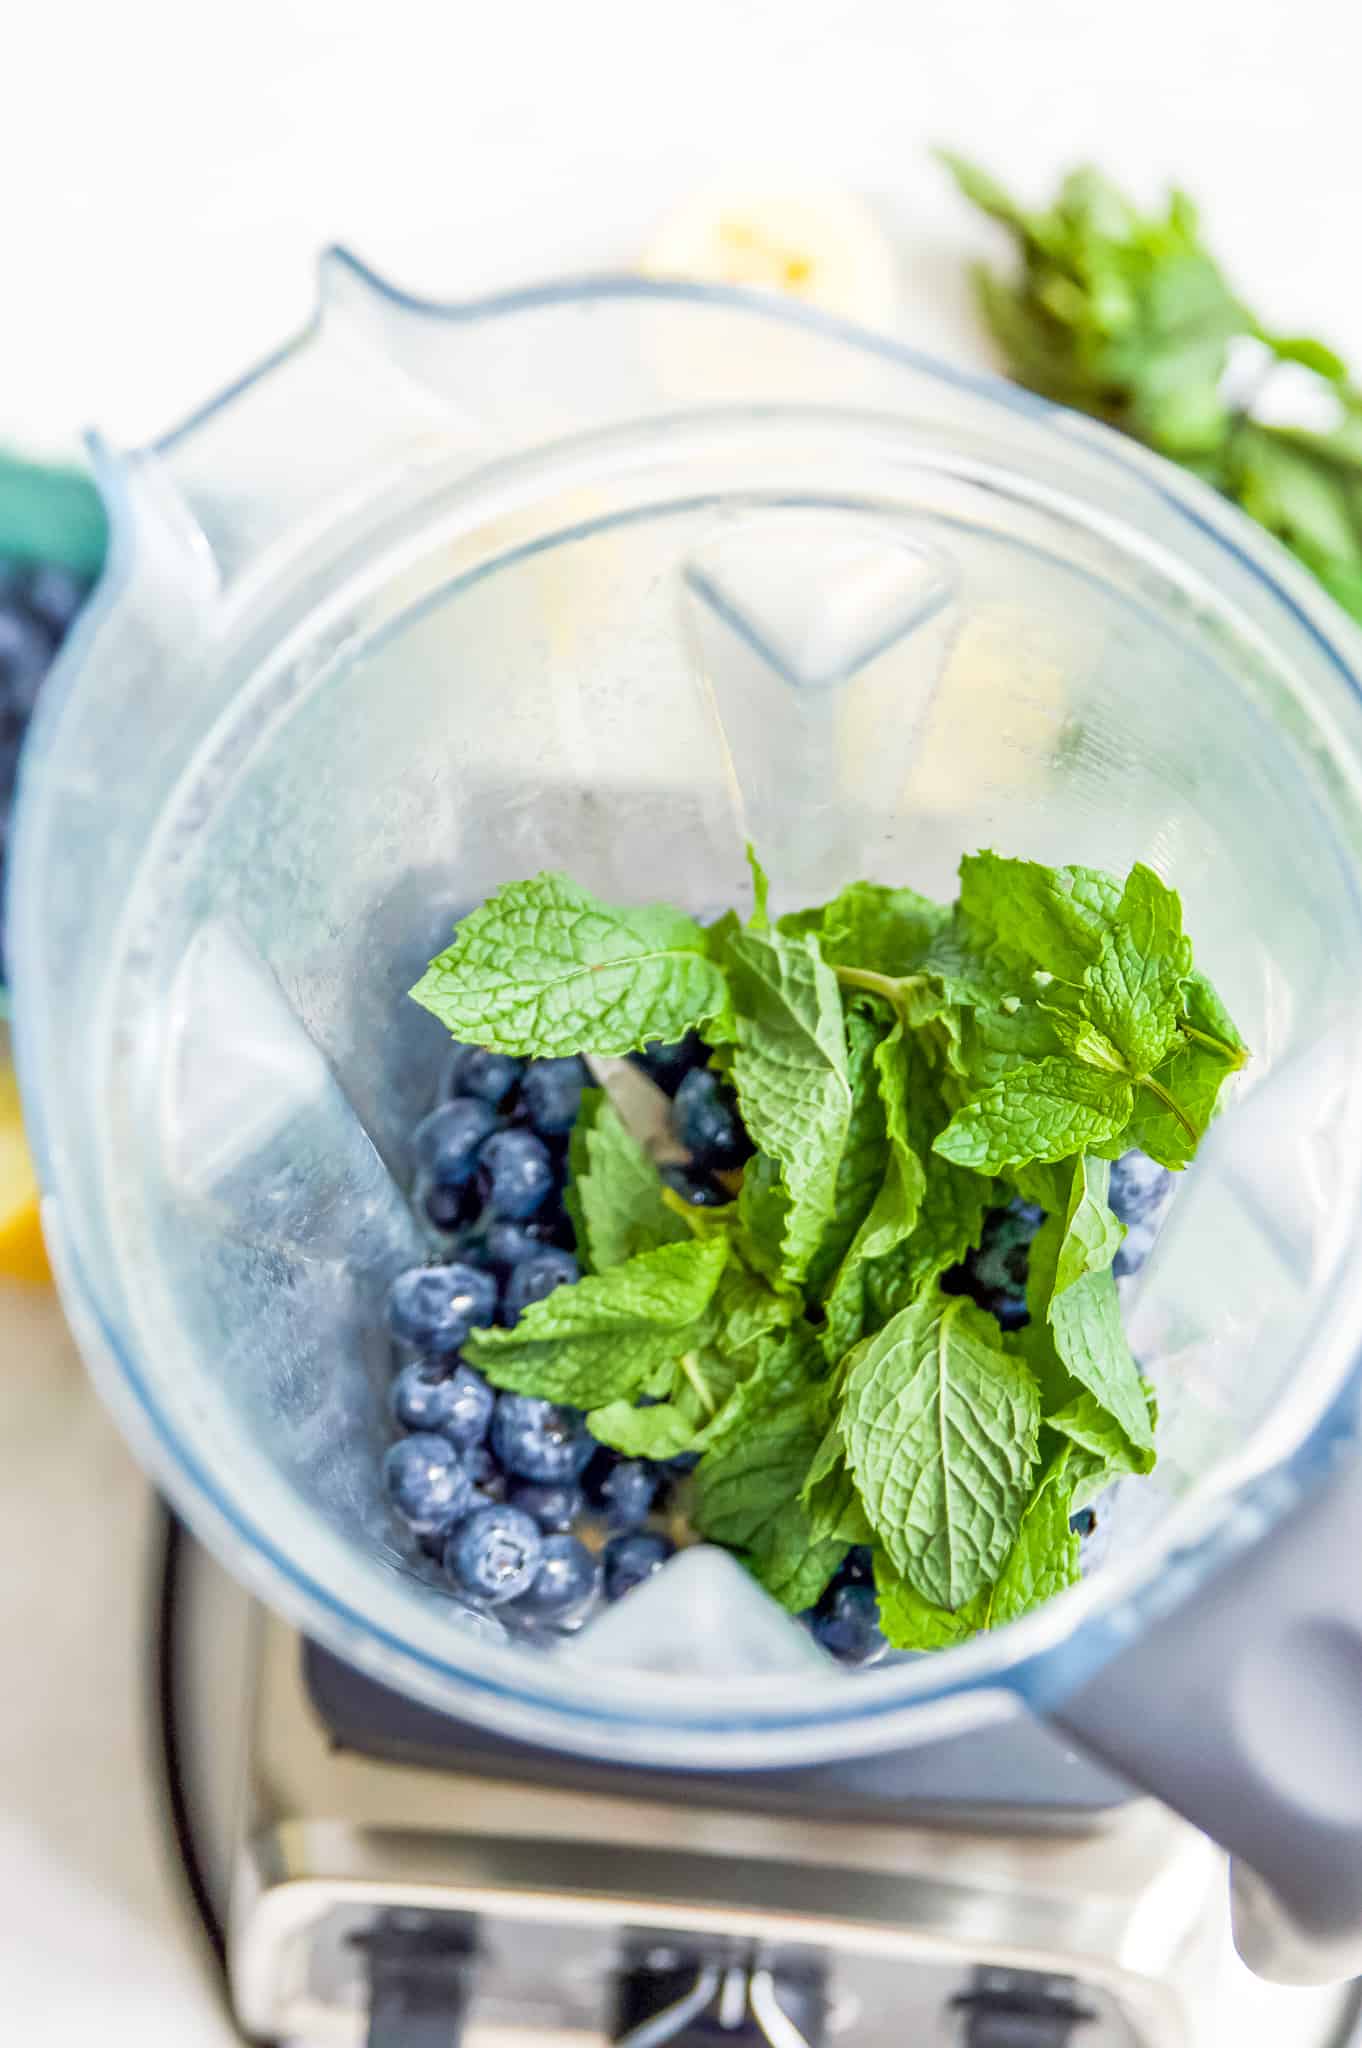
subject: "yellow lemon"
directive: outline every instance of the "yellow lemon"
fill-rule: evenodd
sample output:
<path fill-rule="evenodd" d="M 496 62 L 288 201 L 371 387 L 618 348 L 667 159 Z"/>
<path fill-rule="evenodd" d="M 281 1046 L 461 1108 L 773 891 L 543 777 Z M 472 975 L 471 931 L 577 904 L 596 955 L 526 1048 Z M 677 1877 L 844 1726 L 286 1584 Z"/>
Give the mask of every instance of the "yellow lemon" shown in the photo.
<path fill-rule="evenodd" d="M 39 1220 L 39 1190 L 24 1131 L 17 1080 L 11 1066 L 0 1067 L 0 1276 L 32 1285 L 50 1285 L 51 1274 Z"/>

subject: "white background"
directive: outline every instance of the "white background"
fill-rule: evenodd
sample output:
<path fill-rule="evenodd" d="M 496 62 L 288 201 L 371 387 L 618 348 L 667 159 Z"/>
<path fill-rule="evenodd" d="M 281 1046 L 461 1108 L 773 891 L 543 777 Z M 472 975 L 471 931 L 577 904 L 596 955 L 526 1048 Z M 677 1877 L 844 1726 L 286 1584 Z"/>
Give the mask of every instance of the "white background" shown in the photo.
<path fill-rule="evenodd" d="M 307 318 L 316 250 L 340 239 L 397 281 L 428 295 L 463 296 L 493 283 L 628 261 L 675 199 L 723 170 L 866 193 L 901 235 L 906 262 L 905 334 L 934 346 L 975 351 L 960 257 L 990 244 L 926 156 L 935 139 L 975 154 L 1039 197 L 1055 169 L 1091 155 L 1147 197 L 1175 176 L 1203 200 L 1215 247 L 1273 325 L 1319 331 L 1362 360 L 1358 32 L 1348 0 L 1149 0 L 1119 9 L 1081 0 L 692 0 L 664 6 L 643 1 L 242 0 L 211 6 L 176 0 L 18 0 L 7 16 L 0 146 L 0 439 L 66 449 L 91 422 L 125 445 L 157 433 Z M 0 1713 L 0 2031 L 26 2048 L 72 2048 L 77 2041 L 182 2048 L 225 2041 L 158 1856 L 151 1796 L 139 1749 L 142 1489 L 48 1316 L 0 1300 L 0 1619 L 6 1650 Z"/>

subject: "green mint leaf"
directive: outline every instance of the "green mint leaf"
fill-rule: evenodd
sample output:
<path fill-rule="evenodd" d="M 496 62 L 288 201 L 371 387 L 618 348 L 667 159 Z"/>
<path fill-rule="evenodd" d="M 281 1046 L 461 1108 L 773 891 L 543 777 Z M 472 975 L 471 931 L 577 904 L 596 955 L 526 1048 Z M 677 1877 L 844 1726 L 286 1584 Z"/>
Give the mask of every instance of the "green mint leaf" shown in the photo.
<path fill-rule="evenodd" d="M 860 882 L 850 885 L 828 904 L 781 918 L 779 929 L 789 937 L 810 933 L 818 938 L 824 959 L 831 965 L 858 968 L 895 979 L 913 972 L 922 953 L 950 922 L 951 911 L 910 889 Z"/>
<path fill-rule="evenodd" d="M 978 1595 L 956 1612 L 927 1601 L 904 1577 L 895 1573 L 882 1553 L 876 1553 L 874 1572 L 880 1625 L 890 1644 L 896 1649 L 922 1652 L 949 1647 L 965 1642 L 985 1625 L 987 1594 Z"/>
<path fill-rule="evenodd" d="M 778 1164 L 788 1205 L 780 1229 L 780 1266 L 787 1279 L 802 1278 L 831 1219 L 836 1198 L 838 1172 L 850 1120 L 851 1096 L 841 998 L 835 974 L 824 962 L 811 935 L 790 939 L 778 933 L 741 932 L 731 937 L 724 952 L 736 1013 L 731 1073 L 744 1121 L 759 1151 Z"/>
<path fill-rule="evenodd" d="M 851 1108 L 841 1157 L 838 1163 L 832 1215 L 809 1266 L 803 1285 L 814 1299 L 823 1297 L 882 1191 L 891 1154 L 878 1054 L 890 1030 L 876 1006 L 857 998 L 846 1010 L 847 1072 L 851 1095 Z M 897 1024 L 891 1028 L 901 1042 L 903 1028 Z"/>
<path fill-rule="evenodd" d="M 817 1348 L 793 1334 L 785 1343 L 771 1346 L 747 1385 L 741 1413 L 714 1439 L 695 1476 L 695 1521 L 700 1534 L 737 1552 L 762 1584 L 790 1610 L 797 1613 L 817 1599 L 837 1569 L 848 1546 L 840 1540 L 814 1537 L 809 1512 L 798 1496 L 825 1429 L 820 1417 L 822 1389 L 807 1375 Z"/>
<path fill-rule="evenodd" d="M 656 1169 L 601 1090 L 586 1091 L 569 1145 L 570 1173 L 565 1199 L 574 1227 L 582 1268 L 598 1273 L 663 1244 L 686 1239 L 687 1223 L 665 1199 L 665 1189 Z"/>
<path fill-rule="evenodd" d="M 1121 1055 L 1131 1076 L 1141 1076 L 1155 1070 L 1175 1044 L 1184 983 L 1191 970 L 1191 946 L 1183 935 L 1180 900 L 1147 866 L 1137 863 L 1131 870 L 1099 956 L 1085 975 L 1086 1007 L 1094 1025 Z"/>
<path fill-rule="evenodd" d="M 638 1390 L 660 1366 L 683 1355 L 713 1298 L 729 1254 L 722 1238 L 665 1245 L 557 1291 L 527 1309 L 514 1329 L 478 1329 L 465 1342 L 462 1355 L 496 1386 L 592 1409 Z"/>
<path fill-rule="evenodd" d="M 684 1411 L 668 1401 L 643 1409 L 622 1398 L 590 1411 L 587 1417 L 588 1427 L 597 1441 L 631 1458 L 663 1460 L 698 1449 L 705 1427 Z"/>
<path fill-rule="evenodd" d="M 989 935 L 999 948 L 1066 982 L 1080 983 L 1100 954 L 1120 901 L 1120 885 L 1100 871 L 1081 867 L 1050 867 L 985 851 L 960 861 L 960 908 L 965 917 Z"/>
<path fill-rule="evenodd" d="M 1051 1218 L 1066 1212 L 1072 1186 L 1072 1161 L 1065 1160 L 1060 1162 L 1030 1163 L 1008 1169 L 1005 1179 L 1023 1199 L 1035 1203 Z M 1048 1304 L 1048 1291 L 1045 1298 Z"/>
<path fill-rule="evenodd" d="M 1065 1405 L 1045 1417 L 1047 1427 L 1064 1437 L 1074 1447 L 1069 1468 L 1072 1485 L 1071 1512 L 1089 1504 L 1116 1478 L 1125 1474 L 1144 1474 L 1152 1469 L 1156 1459 L 1152 1447 L 1136 1447 L 1113 1417 L 1090 1392 L 1078 1391 Z"/>
<path fill-rule="evenodd" d="M 752 880 L 754 903 L 749 925 L 750 929 L 763 933 L 770 929 L 769 905 L 769 879 L 750 840 L 745 849 Z"/>
<path fill-rule="evenodd" d="M 1079 1538 L 1070 1527 L 1072 1483 L 1069 1467 L 1070 1453 L 1067 1444 L 1050 1463 L 1023 1515 L 1015 1543 L 987 1599 L 986 1627 L 999 1628 L 1047 1601 L 1079 1579 Z"/>
<path fill-rule="evenodd" d="M 956 1611 L 993 1581 L 1012 1546 L 1030 1493 L 1040 1419 L 1039 1389 L 1027 1368 L 1001 1350 L 994 1321 L 962 1297 L 932 1295 L 905 1309 L 863 1347 L 847 1377 L 837 1424 L 858 1493 L 891 1565 L 927 1600 Z"/>
<path fill-rule="evenodd" d="M 1090 1272 L 1102 1271 L 1110 1266 L 1126 1235 L 1126 1229 L 1110 1209 L 1107 1199 L 1110 1175 L 1110 1163 L 1084 1156 L 1075 1163 L 1064 1215 L 1064 1232 L 1058 1253 L 1053 1290 L 1055 1296 Z"/>
<path fill-rule="evenodd" d="M 1125 1334 L 1114 1277 L 1109 1269 L 1088 1273 L 1051 1298 L 1048 1317 L 1056 1354 L 1066 1371 L 1113 1417 L 1137 1451 L 1153 1453 L 1153 1431 L 1141 1378 Z"/>
<path fill-rule="evenodd" d="M 1221 1105 L 1227 1085 L 1249 1056 L 1246 1047 L 1216 990 L 1202 974 L 1193 971 L 1184 987 L 1177 1050 L 1159 1067 L 1150 1084 L 1137 1091 L 1134 1116 L 1126 1141 L 1167 1167 L 1177 1171 L 1190 1163 L 1199 1141 Z"/>
<path fill-rule="evenodd" d="M 692 919 L 666 906 L 618 908 L 603 904 L 564 875 L 548 873 L 500 889 L 460 923 L 451 947 L 434 960 L 411 994 L 456 1036 L 513 1055 L 623 1054 L 655 1039 L 671 1042 L 702 1025 L 711 1040 L 729 1035 L 729 995 L 722 971 L 708 955 L 706 935 Z"/>
<path fill-rule="evenodd" d="M 1119 1076 L 1104 1073 L 1064 1054 L 1018 1065 L 962 1107 L 934 1143 L 936 1152 L 953 1163 L 990 1175 L 1034 1161 L 1053 1161 L 1117 1138 L 1130 1121 L 1133 1106 L 1131 1085 Z"/>

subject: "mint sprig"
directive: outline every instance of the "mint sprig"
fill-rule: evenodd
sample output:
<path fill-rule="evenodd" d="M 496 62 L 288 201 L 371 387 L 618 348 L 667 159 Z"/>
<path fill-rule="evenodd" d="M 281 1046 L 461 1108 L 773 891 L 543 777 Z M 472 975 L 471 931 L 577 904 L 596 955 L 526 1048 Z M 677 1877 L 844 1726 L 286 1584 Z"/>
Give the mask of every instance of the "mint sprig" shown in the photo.
<path fill-rule="evenodd" d="M 732 1086 L 756 1149 L 728 1206 L 691 1209 L 670 1191 L 605 1096 L 589 1092 L 571 1141 L 569 1204 L 585 1278 L 528 1308 L 515 1328 L 475 1331 L 464 1352 L 496 1385 L 581 1406 L 599 1440 L 635 1457 L 699 1456 L 690 1509 L 697 1532 L 734 1550 L 774 1596 L 798 1611 L 817 1599 L 852 1544 L 872 1546 L 883 1628 L 897 1647 L 925 1650 L 1003 1624 L 1073 1581 L 1078 1563 L 1069 1517 L 1115 1479 L 1152 1467 L 1155 1409 L 1123 1330 L 1111 1264 L 1125 1232 L 1108 1205 L 1109 1160 L 1134 1144 L 1174 1169 L 1187 1164 L 1247 1052 L 1218 994 L 1194 965 L 1177 896 L 1143 864 L 1124 878 L 980 853 L 963 861 L 958 903 L 935 905 L 910 889 L 855 882 L 828 903 L 772 919 L 767 878 L 753 856 L 754 909 L 746 923 L 732 910 L 706 928 L 669 907 L 611 908 L 562 875 L 542 875 L 501 890 L 464 922 L 414 993 L 458 1034 L 514 1053 L 616 1052 L 697 1029 Z M 1027 1327 L 1006 1337 L 991 1317 L 941 1284 L 1013 1189 L 1046 1212 L 1030 1251 Z"/>

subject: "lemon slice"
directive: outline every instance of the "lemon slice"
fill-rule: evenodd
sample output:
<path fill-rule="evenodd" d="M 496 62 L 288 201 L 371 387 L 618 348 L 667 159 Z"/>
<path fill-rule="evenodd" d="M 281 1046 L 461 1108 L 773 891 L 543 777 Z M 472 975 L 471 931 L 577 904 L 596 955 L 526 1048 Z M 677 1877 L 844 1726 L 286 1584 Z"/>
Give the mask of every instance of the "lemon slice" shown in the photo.
<path fill-rule="evenodd" d="M 11 1066 L 0 1067 L 0 1277 L 35 1285 L 50 1285 L 51 1275 L 39 1219 L 39 1189 L 23 1127 L 21 1106 L 16 1077 Z"/>

